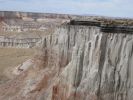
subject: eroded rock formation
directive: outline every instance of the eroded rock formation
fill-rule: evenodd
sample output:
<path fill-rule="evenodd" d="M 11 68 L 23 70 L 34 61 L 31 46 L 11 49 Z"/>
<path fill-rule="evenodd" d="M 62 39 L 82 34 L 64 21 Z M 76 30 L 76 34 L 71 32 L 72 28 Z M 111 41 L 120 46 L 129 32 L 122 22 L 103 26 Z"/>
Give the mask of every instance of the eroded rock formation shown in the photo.
<path fill-rule="evenodd" d="M 109 33 L 101 32 L 100 28 L 95 26 L 70 25 L 63 25 L 57 28 L 55 32 L 51 35 L 45 37 L 40 43 L 42 47 L 42 51 L 41 51 L 39 56 L 35 56 L 32 60 L 33 65 L 22 73 L 15 77 L 16 78 L 9 82 L 0 86 L 0 100 L 133 100 L 133 81 L 132 77 L 133 69 L 132 64 L 133 66 L 133 35 L 126 33 Z"/>
<path fill-rule="evenodd" d="M 133 91 L 132 88 L 132 66 L 133 56 L 132 58 L 133 43 L 132 34 L 110 33 L 104 33 L 100 32 L 99 28 L 95 27 L 75 26 L 67 26 L 58 30 L 59 35 L 58 42 L 59 47 L 60 63 L 59 62 L 60 67 L 64 69 L 60 76 L 61 77 L 59 81 L 55 87 L 55 94 L 54 98 L 57 98 L 54 100 L 59 100 L 59 99 L 63 100 L 63 98 L 66 100 L 124 100 L 131 100 Z M 60 98 L 63 97 L 62 99 Z"/>
<path fill-rule="evenodd" d="M 20 37 L 22 38 L 18 38 L 14 37 L 16 38 L 12 37 L 0 36 L 0 47 L 5 47 L 18 48 L 30 48 L 35 47 L 37 42 L 42 40 L 41 39 L 41 38 L 38 37 L 34 38 L 33 37 L 29 38 L 28 37 L 26 38 Z"/>

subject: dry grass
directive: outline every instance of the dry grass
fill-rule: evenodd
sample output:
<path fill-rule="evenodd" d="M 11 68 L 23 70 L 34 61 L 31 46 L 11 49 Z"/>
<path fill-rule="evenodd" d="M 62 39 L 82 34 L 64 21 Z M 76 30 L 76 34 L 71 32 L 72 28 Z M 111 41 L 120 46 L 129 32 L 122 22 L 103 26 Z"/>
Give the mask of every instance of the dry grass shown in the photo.
<path fill-rule="evenodd" d="M 118 18 L 116 19 L 102 18 L 95 18 L 95 20 L 102 22 L 102 23 L 107 25 L 111 25 L 114 26 L 112 25 L 116 26 L 114 25 L 119 26 L 133 26 L 133 19 L 122 19 Z"/>
<path fill-rule="evenodd" d="M 6 70 L 7 69 L 14 67 L 15 67 L 26 60 L 32 57 L 33 57 L 35 51 L 33 50 L 35 49 L 27 49 L 13 48 L 0 48 L 0 81 L 7 80 L 3 77 L 5 76 L 4 73 Z"/>

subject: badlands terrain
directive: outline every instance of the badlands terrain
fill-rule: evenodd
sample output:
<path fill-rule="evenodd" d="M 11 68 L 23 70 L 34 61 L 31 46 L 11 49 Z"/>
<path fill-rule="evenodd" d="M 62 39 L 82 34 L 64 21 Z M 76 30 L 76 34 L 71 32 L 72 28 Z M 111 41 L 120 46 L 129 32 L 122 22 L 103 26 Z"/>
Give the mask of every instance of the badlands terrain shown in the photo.
<path fill-rule="evenodd" d="M 5 82 L 11 79 L 12 77 L 11 73 L 10 72 L 11 69 L 14 68 L 25 61 L 33 57 L 35 53 L 36 49 L 34 47 L 38 41 L 41 41 L 44 35 L 45 36 L 51 34 L 54 30 L 56 26 L 61 24 L 69 19 L 68 15 L 47 14 L 32 13 L 18 12 L 11 12 L 5 11 L 7 12 L 1 11 L 0 12 L 0 84 Z"/>
<path fill-rule="evenodd" d="M 133 100 L 133 78 L 132 80 L 133 72 L 133 19 L 115 18 L 106 17 L 98 16 L 80 16 L 72 15 L 50 14 L 35 13 L 17 12 L 6 12 L 2 11 L 4 12 L 0 12 L 0 72 L 0 100 Z"/>

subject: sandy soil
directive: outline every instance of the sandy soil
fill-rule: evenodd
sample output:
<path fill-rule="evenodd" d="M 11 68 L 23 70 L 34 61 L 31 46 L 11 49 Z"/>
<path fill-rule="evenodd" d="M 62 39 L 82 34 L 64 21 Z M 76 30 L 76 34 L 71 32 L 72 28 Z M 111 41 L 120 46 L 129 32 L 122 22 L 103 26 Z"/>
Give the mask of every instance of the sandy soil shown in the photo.
<path fill-rule="evenodd" d="M 33 49 L 27 49 L 13 48 L 0 48 L 0 83 L 4 82 L 4 81 L 8 80 L 7 74 L 6 76 L 5 73 L 7 70 L 17 66 L 18 65 L 23 62 L 32 57 L 33 57 L 35 50 Z"/>

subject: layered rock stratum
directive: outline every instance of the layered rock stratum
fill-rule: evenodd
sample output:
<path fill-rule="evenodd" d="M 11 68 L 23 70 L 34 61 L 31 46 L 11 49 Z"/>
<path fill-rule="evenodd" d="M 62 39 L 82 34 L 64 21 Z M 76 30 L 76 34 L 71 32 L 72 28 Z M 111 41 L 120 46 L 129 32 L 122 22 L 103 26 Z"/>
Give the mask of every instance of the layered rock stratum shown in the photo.
<path fill-rule="evenodd" d="M 6 11 L 0 11 L 0 47 L 4 47 L 21 48 L 29 48 L 34 47 L 39 40 L 41 40 L 43 35 L 50 34 L 52 33 L 56 26 L 58 26 L 70 19 L 70 15 L 61 14 L 57 14 L 39 13 L 24 12 Z"/>
<path fill-rule="evenodd" d="M 113 27 L 111 32 L 102 30 L 102 26 L 97 26 L 77 24 L 72 24 L 68 24 L 59 26 L 54 33 L 46 36 L 38 44 L 38 46 L 41 46 L 42 50 L 38 50 L 38 54 L 34 58 L 27 61 L 21 65 L 12 70 L 12 73 L 16 75 L 16 77 L 10 81 L 4 84 L 0 85 L 0 100 L 133 100 L 133 81 L 132 77 L 133 69 L 132 64 L 133 66 L 133 38 L 132 31 L 128 32 L 126 26 L 126 30 L 122 31 L 121 32 L 121 28 L 114 26 Z M 110 30 L 110 27 L 106 26 L 106 30 L 108 27 Z"/>

